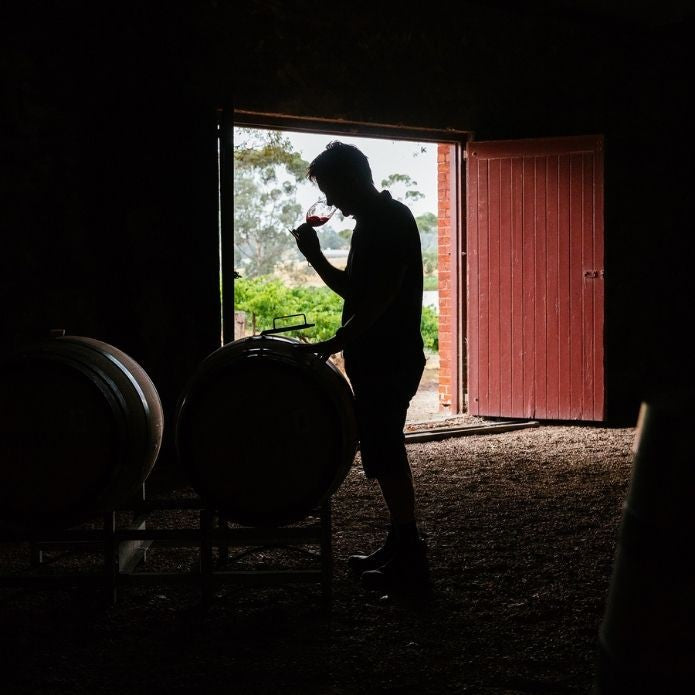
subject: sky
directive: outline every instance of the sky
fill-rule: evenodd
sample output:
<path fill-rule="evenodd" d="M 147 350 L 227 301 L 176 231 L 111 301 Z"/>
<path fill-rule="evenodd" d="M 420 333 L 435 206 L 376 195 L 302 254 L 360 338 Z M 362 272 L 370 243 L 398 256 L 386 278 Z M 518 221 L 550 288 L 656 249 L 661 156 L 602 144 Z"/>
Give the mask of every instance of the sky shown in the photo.
<path fill-rule="evenodd" d="M 416 217 L 426 212 L 437 214 L 437 143 L 419 143 L 414 141 L 390 140 L 285 131 L 286 135 L 296 149 L 306 161 L 310 161 L 320 153 L 330 141 L 336 139 L 357 146 L 368 158 L 376 187 L 381 190 L 381 181 L 394 173 L 409 175 L 417 184 L 416 189 L 425 195 L 424 199 L 407 203 Z M 298 187 L 297 200 L 305 210 L 320 197 L 320 192 L 314 183 L 307 181 Z M 338 223 L 338 228 L 354 228 L 354 220 L 350 219 Z M 391 192 L 402 197 L 405 189 L 402 187 Z M 297 221 L 298 225 L 303 219 Z"/>

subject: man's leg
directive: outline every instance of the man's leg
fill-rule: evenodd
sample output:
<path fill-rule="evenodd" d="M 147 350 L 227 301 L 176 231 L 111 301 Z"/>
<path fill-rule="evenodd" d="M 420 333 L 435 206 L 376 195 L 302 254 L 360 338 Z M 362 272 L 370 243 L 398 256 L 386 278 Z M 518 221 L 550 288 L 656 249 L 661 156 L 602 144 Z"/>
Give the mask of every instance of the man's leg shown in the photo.
<path fill-rule="evenodd" d="M 356 381 L 352 386 L 355 390 L 363 467 L 368 478 L 377 479 L 390 516 L 391 528 L 383 545 L 370 555 L 352 555 L 347 559 L 352 572 L 363 579 L 370 571 L 378 573 L 366 579 L 372 582 L 391 584 L 393 577 L 399 578 L 408 573 L 410 568 L 415 568 L 416 574 L 421 575 L 420 569 L 426 565 L 424 545 L 419 537 L 416 520 L 416 499 L 412 475 L 405 444 L 404 429 L 409 400 L 399 393 L 398 383 L 376 391 Z M 388 567 L 387 575 L 380 573 Z"/>
<path fill-rule="evenodd" d="M 377 479 L 390 516 L 391 528 L 383 545 L 370 555 L 359 554 L 350 556 L 348 563 L 352 571 L 358 576 L 367 571 L 378 569 L 391 559 L 399 547 L 415 545 L 419 539 L 416 521 L 416 510 L 415 493 L 410 465 L 395 472 L 387 474 L 381 474 Z"/>
<path fill-rule="evenodd" d="M 415 496 L 412 474 L 409 466 L 385 475 L 381 475 L 377 478 L 391 518 L 390 542 L 380 552 L 388 552 L 388 558 L 382 565 L 367 570 L 360 575 L 363 587 L 387 593 L 404 593 L 420 597 L 431 596 L 431 588 L 425 543 L 420 537 L 417 526 Z"/>
<path fill-rule="evenodd" d="M 378 569 L 392 558 L 397 546 L 404 540 L 413 542 L 418 539 L 416 523 L 415 495 L 412 475 L 408 459 L 403 432 L 408 404 L 394 403 L 385 403 L 373 394 L 370 398 L 358 399 L 358 414 L 360 421 L 362 461 L 366 476 L 378 482 L 390 516 L 391 526 L 384 544 L 369 555 L 361 554 L 351 555 L 348 559 L 349 567 L 357 577 L 366 571 Z"/>
<path fill-rule="evenodd" d="M 391 474 L 381 475 L 377 478 L 385 502 L 389 511 L 393 526 L 415 523 L 416 519 L 415 496 L 412 474 L 409 465 L 408 468 Z"/>
<path fill-rule="evenodd" d="M 425 597 L 431 595 L 431 588 L 426 550 L 417 528 L 415 494 L 412 473 L 406 457 L 406 465 L 386 474 L 382 474 L 377 478 L 391 518 L 391 528 L 389 541 L 380 552 L 388 555 L 388 559 L 381 565 L 365 571 L 361 575 L 362 584 L 366 588 L 387 593 L 404 593 L 420 597 Z"/>

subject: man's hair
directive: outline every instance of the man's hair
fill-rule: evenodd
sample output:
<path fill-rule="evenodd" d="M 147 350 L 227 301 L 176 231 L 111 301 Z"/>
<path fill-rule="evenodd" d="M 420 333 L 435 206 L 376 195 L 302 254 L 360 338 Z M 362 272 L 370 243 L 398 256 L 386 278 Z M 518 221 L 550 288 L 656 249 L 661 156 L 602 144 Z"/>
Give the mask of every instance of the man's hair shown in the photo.
<path fill-rule="evenodd" d="M 372 174 L 368 159 L 357 147 L 337 141 L 332 141 L 327 145 L 325 150 L 314 159 L 310 164 L 307 171 L 307 177 L 314 182 L 318 179 L 326 178 L 343 180 L 348 179 L 356 179 L 365 184 L 373 184 Z"/>

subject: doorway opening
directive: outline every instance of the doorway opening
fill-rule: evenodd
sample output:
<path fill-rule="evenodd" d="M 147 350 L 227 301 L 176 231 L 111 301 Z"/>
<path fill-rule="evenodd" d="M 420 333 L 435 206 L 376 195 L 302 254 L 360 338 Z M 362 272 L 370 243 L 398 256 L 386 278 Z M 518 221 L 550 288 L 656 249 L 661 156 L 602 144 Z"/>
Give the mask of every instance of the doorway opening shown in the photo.
<path fill-rule="evenodd" d="M 307 322 L 316 324 L 312 329 L 287 334 L 311 342 L 330 338 L 339 326 L 343 300 L 329 290 L 299 252 L 289 230 L 304 221 L 306 211 L 321 193 L 306 177 L 306 165 L 334 138 L 355 145 L 368 156 L 376 188 L 389 190 L 394 198 L 410 206 L 420 230 L 424 277 L 422 333 L 427 360 L 426 370 L 408 413 L 408 423 L 441 420 L 463 411 L 463 316 L 461 296 L 460 238 L 461 196 L 459 176 L 460 142 L 442 142 L 430 132 L 369 132 L 369 128 L 334 129 L 322 123 L 320 128 L 279 118 L 264 119 L 235 116 L 227 128 L 233 149 L 222 163 L 221 187 L 232 188 L 233 225 L 220 226 L 233 239 L 221 239 L 223 287 L 233 276 L 234 290 L 224 292 L 223 331 L 226 340 L 238 339 L 272 327 L 273 318 L 305 313 Z M 339 211 L 317 231 L 325 256 L 338 268 L 345 267 L 355 220 L 341 217 Z M 331 360 L 342 370 L 340 354 Z"/>

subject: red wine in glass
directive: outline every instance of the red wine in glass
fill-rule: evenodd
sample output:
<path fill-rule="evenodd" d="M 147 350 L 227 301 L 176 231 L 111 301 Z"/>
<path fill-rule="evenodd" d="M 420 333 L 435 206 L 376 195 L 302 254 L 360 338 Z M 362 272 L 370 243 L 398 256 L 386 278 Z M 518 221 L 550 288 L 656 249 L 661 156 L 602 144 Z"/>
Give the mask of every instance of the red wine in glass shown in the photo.
<path fill-rule="evenodd" d="M 325 200 L 319 200 L 310 207 L 306 213 L 306 221 L 310 226 L 315 227 L 321 226 L 327 222 L 335 212 L 336 208 L 327 204 Z"/>

